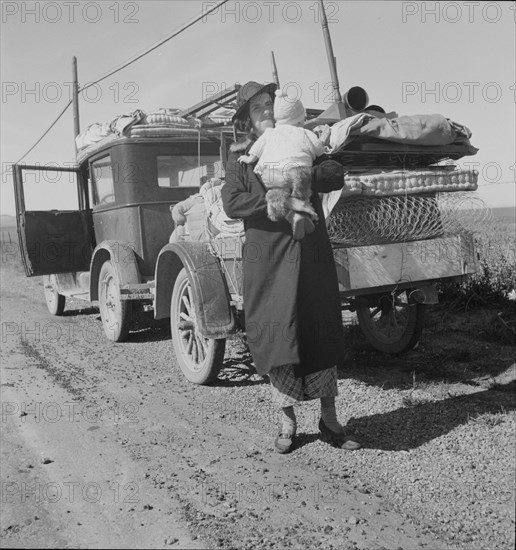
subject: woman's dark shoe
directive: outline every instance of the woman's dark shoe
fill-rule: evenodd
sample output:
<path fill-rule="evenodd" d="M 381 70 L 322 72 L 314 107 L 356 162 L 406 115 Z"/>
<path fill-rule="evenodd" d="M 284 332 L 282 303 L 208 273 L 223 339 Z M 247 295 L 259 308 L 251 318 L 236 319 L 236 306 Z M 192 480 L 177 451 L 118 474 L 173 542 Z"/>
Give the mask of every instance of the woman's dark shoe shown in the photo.
<path fill-rule="evenodd" d="M 274 443 L 274 447 L 276 451 L 281 454 L 285 454 L 290 453 L 294 446 L 295 434 L 285 434 L 280 432 L 276 437 Z"/>
<path fill-rule="evenodd" d="M 356 450 L 362 447 L 362 444 L 360 440 L 357 436 L 350 434 L 334 432 L 326 426 L 322 418 L 321 417 L 319 424 L 319 428 L 322 440 L 338 448 L 346 450 Z"/>

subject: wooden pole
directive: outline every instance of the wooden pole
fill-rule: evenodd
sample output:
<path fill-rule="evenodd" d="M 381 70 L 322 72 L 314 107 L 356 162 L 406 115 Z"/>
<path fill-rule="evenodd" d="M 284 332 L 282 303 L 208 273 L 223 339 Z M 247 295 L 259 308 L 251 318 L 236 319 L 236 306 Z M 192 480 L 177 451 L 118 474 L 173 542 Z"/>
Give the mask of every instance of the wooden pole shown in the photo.
<path fill-rule="evenodd" d="M 72 59 L 73 82 L 72 97 L 73 112 L 74 130 L 74 138 L 80 134 L 79 104 L 79 88 L 78 79 L 77 62 L 77 58 L 74 56 Z M 77 146 L 76 149 L 77 154 Z M 74 141 L 75 144 L 75 138 Z"/>
<path fill-rule="evenodd" d="M 321 22 L 330 69 L 333 91 L 333 99 L 336 104 L 342 102 L 342 97 L 340 92 L 339 83 L 336 67 L 336 60 L 334 54 L 326 15 L 323 0 L 320 0 L 321 16 Z"/>
<path fill-rule="evenodd" d="M 280 84 L 279 79 L 274 53 L 275 52 L 271 51 L 271 58 L 272 70 L 273 80 L 280 89 Z"/>

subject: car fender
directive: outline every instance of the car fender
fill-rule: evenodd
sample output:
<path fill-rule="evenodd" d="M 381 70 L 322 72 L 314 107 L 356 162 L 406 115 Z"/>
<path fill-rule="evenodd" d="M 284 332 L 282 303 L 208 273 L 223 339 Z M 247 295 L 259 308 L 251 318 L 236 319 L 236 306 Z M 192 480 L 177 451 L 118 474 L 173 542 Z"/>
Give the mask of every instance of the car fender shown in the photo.
<path fill-rule="evenodd" d="M 192 285 L 194 305 L 197 316 L 197 323 L 200 333 L 207 338 L 222 338 L 235 329 L 235 321 L 230 302 L 230 296 L 226 281 L 221 271 L 219 260 L 212 254 L 208 242 L 184 242 L 170 243 L 161 249 L 157 260 L 155 276 L 155 319 L 170 317 L 170 305 L 173 289 L 177 276 L 184 266 L 188 274 Z"/>
<path fill-rule="evenodd" d="M 127 243 L 114 240 L 108 240 L 98 244 L 93 253 L 90 268 L 90 300 L 94 301 L 98 300 L 98 283 L 101 267 L 105 261 L 110 260 L 115 269 L 121 285 L 140 283 L 140 275 L 134 250 Z"/>

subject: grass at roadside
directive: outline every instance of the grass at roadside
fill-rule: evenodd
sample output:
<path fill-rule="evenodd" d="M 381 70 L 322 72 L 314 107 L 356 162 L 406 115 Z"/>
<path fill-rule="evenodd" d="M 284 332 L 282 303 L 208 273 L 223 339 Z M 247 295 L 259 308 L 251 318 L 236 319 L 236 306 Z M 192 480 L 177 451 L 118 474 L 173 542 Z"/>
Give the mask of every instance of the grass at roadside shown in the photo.
<path fill-rule="evenodd" d="M 441 283 L 441 289 L 443 297 L 446 301 L 455 305 L 480 305 L 497 303 L 503 305 L 512 300 L 516 303 L 516 240 L 514 236 L 516 232 L 516 220 L 509 218 L 500 219 L 492 218 L 483 226 L 478 228 L 475 235 L 476 247 L 479 258 L 479 272 L 462 283 Z"/>
<path fill-rule="evenodd" d="M 516 232 L 516 222 L 515 218 L 492 218 L 476 231 L 475 238 L 479 261 L 479 268 L 477 273 L 463 282 L 443 282 L 439 284 L 440 296 L 440 302 L 451 310 L 466 311 L 483 311 L 484 322 L 480 328 L 484 336 L 490 341 L 516 345 L 516 240 L 514 236 Z"/>

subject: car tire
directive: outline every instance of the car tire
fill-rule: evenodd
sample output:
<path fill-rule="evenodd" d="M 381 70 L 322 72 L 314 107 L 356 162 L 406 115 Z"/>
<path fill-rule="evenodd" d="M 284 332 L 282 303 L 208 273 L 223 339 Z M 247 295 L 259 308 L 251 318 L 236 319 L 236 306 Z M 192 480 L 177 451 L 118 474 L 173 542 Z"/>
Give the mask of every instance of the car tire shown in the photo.
<path fill-rule="evenodd" d="M 62 316 L 65 308 L 66 298 L 64 295 L 59 294 L 58 289 L 56 275 L 52 274 L 43 276 L 44 295 L 47 307 L 50 313 L 55 316 Z"/>
<path fill-rule="evenodd" d="M 186 378 L 193 383 L 201 385 L 207 385 L 215 380 L 222 366 L 224 358 L 226 339 L 214 339 L 204 338 L 199 332 L 197 326 L 197 315 L 193 298 L 193 291 L 187 271 L 183 268 L 179 273 L 175 281 L 171 299 L 170 318 L 171 330 L 174 353 L 178 364 Z"/>
<path fill-rule="evenodd" d="M 394 297 L 387 293 L 380 298 L 376 307 L 359 306 L 356 310 L 357 316 L 361 330 L 371 345 L 380 352 L 392 354 L 398 354 L 412 349 L 417 346 L 421 336 L 425 320 L 426 306 L 420 303 L 415 303 L 410 297 L 410 290 L 397 293 Z"/>
<path fill-rule="evenodd" d="M 120 342 L 125 340 L 129 334 L 129 326 L 132 310 L 132 305 L 130 301 L 121 300 L 120 293 L 120 283 L 118 275 L 111 261 L 107 260 L 102 266 L 99 275 L 98 288 L 99 308 L 104 331 L 108 340 L 115 342 Z"/>

